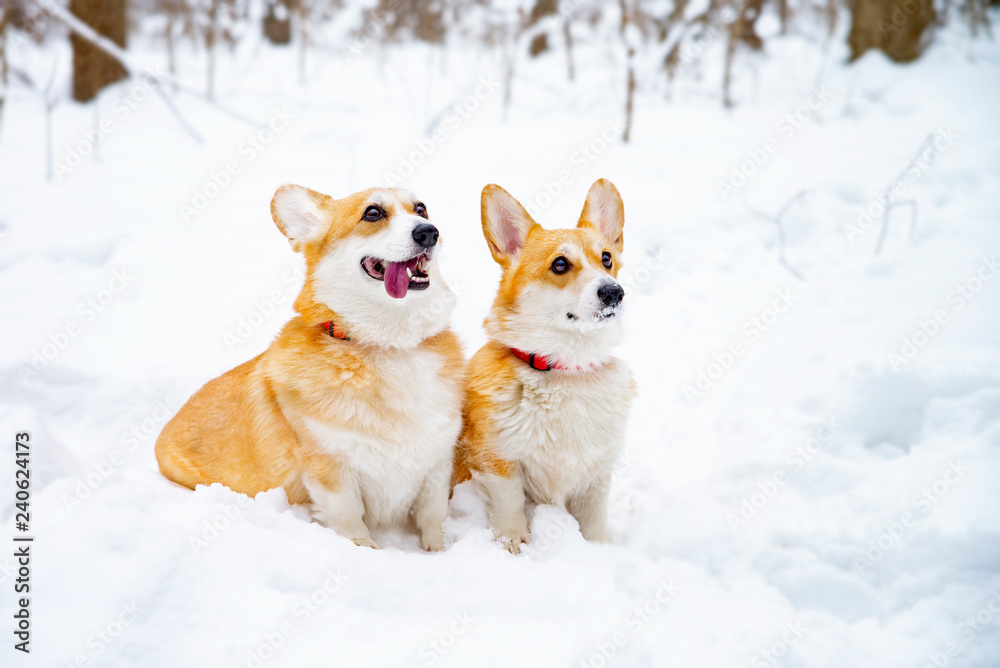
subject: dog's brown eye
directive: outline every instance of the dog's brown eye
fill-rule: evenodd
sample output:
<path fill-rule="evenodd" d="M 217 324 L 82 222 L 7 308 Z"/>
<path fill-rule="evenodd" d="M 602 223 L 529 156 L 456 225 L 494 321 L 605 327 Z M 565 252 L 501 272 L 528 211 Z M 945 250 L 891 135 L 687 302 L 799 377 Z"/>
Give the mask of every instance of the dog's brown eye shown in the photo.
<path fill-rule="evenodd" d="M 377 206 L 372 205 L 367 208 L 364 213 L 364 219 L 370 222 L 378 221 L 385 216 L 384 210 Z"/>
<path fill-rule="evenodd" d="M 559 256 L 552 262 L 551 269 L 555 274 L 563 274 L 568 270 L 570 266 L 568 261 L 564 256 Z"/>
<path fill-rule="evenodd" d="M 414 213 L 417 215 L 426 219 L 428 218 L 427 210 L 424 204 L 418 201 L 414 206 Z"/>
<path fill-rule="evenodd" d="M 602 262 L 604 266 L 609 269 L 612 267 L 612 260 L 611 255 L 608 251 L 604 251 L 602 255 Z"/>

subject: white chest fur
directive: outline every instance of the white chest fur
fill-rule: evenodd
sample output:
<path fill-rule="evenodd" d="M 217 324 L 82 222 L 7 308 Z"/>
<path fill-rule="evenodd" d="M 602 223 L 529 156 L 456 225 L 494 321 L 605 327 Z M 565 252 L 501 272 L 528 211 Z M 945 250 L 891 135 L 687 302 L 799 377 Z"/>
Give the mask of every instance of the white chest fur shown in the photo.
<path fill-rule="evenodd" d="M 444 377 L 447 372 L 440 357 L 428 351 L 416 350 L 404 351 L 388 350 L 375 354 L 370 361 L 379 379 L 378 399 L 344 397 L 349 418 L 340 424 L 328 424 L 312 419 L 306 420 L 306 426 L 325 452 L 336 456 L 345 468 L 344 475 L 360 487 L 365 509 L 364 521 L 370 527 L 394 525 L 404 519 L 428 474 L 452 459 L 454 446 L 461 427 L 461 399 L 458 389 Z"/>
<path fill-rule="evenodd" d="M 564 505 L 568 497 L 584 489 L 598 478 L 609 474 L 622 442 L 629 406 L 634 392 L 630 372 L 621 360 L 613 359 L 599 367 L 584 370 L 539 372 L 526 365 L 518 371 L 520 386 L 498 409 L 495 420 L 502 457 L 521 463 L 528 497 L 534 502 Z"/>

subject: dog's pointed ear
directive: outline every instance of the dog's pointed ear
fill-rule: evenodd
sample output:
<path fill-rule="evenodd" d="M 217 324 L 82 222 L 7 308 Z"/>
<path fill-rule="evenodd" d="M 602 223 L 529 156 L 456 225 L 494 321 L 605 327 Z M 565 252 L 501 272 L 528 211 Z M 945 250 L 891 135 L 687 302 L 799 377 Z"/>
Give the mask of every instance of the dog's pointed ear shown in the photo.
<path fill-rule="evenodd" d="M 617 252 L 621 252 L 623 247 L 624 205 L 619 192 L 611 182 L 605 179 L 599 179 L 590 187 L 577 227 L 593 226 L 599 231 Z"/>
<path fill-rule="evenodd" d="M 502 266 L 507 267 L 523 246 L 529 231 L 536 223 L 516 199 L 498 185 L 490 184 L 484 187 L 481 197 L 481 216 L 484 235 L 494 260 Z"/>
<path fill-rule="evenodd" d="M 324 208 L 333 199 L 328 196 L 301 186 L 286 184 L 278 188 L 271 201 L 271 214 L 276 225 L 287 238 L 295 251 L 301 252 L 306 242 L 322 232 L 322 223 L 325 217 Z"/>

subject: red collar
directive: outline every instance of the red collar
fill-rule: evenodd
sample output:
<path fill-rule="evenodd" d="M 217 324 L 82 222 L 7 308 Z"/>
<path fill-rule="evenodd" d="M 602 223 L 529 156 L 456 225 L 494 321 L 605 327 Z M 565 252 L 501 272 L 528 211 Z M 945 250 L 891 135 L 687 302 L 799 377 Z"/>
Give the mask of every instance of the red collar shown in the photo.
<path fill-rule="evenodd" d="M 326 321 L 320 324 L 322 328 L 332 337 L 346 341 L 350 340 L 349 338 L 338 324 L 332 321 Z"/>
<path fill-rule="evenodd" d="M 547 371 L 552 369 L 567 370 L 575 368 L 566 366 L 558 362 L 550 362 L 548 357 L 543 356 L 532 353 L 528 353 L 512 347 L 510 350 L 515 356 L 528 363 L 532 368 L 542 371 Z M 585 367 L 576 366 L 575 370 L 581 370 Z"/>

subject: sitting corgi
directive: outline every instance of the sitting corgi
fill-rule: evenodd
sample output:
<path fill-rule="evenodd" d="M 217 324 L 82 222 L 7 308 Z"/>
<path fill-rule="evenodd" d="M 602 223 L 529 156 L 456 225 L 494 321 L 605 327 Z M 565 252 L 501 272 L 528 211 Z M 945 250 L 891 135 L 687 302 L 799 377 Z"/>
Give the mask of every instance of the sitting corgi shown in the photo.
<path fill-rule="evenodd" d="M 622 444 L 625 424 L 635 388 L 629 369 L 609 352 L 622 336 L 621 311 L 625 291 L 616 280 L 623 246 L 624 206 L 615 185 L 603 179 L 592 184 L 576 229 L 547 230 L 536 224 L 516 199 L 496 185 L 486 185 L 481 196 L 481 213 L 484 235 L 494 259 L 503 268 L 499 290 L 484 326 L 491 340 L 470 360 L 466 401 L 453 485 L 474 477 L 485 492 L 489 517 L 497 539 L 515 554 L 529 538 L 525 502 L 563 506 L 577 519 L 583 536 L 588 540 L 606 541 L 607 499 L 613 465 Z"/>
<path fill-rule="evenodd" d="M 358 545 L 376 548 L 369 529 L 398 526 L 412 516 L 424 549 L 441 551 L 455 444 L 460 431 L 464 381 L 464 361 L 458 338 L 447 328 L 455 299 L 442 279 L 435 258 L 440 236 L 423 203 L 401 189 L 371 189 L 337 200 L 297 185 L 279 187 L 271 202 L 271 216 L 294 250 L 305 255 L 306 279 L 294 306 L 297 313 L 264 353 L 204 385 L 161 432 L 155 448 L 160 470 L 168 478 L 189 488 L 218 482 L 247 495 L 283 486 L 291 503 L 312 502 L 315 518 Z"/>

